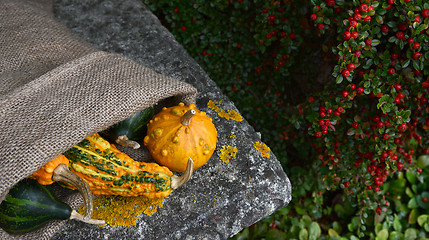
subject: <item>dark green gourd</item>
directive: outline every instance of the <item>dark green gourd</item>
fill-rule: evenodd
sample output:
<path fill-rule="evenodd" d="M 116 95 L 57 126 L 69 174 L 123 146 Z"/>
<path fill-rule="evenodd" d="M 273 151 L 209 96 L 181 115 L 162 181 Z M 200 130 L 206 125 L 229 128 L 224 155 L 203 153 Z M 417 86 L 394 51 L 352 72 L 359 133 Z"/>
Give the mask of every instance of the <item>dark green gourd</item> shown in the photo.
<path fill-rule="evenodd" d="M 136 142 L 143 140 L 146 134 L 148 122 L 151 120 L 154 114 L 154 111 L 152 107 L 149 107 L 145 109 L 118 123 L 112 126 L 99 134 L 110 142 L 115 143 L 127 147 L 131 147 L 135 149 L 139 148 L 141 146 Z"/>
<path fill-rule="evenodd" d="M 30 179 L 24 179 L 11 188 L 8 194 L 0 205 L 0 227 L 7 232 L 14 233 L 22 233 L 31 231 L 41 227 L 50 221 L 55 220 L 59 220 L 74 219 L 93 224 L 104 224 L 104 221 L 90 219 L 86 220 L 78 213 L 69 206 L 56 198 L 49 186 L 39 184 L 36 180 Z"/>

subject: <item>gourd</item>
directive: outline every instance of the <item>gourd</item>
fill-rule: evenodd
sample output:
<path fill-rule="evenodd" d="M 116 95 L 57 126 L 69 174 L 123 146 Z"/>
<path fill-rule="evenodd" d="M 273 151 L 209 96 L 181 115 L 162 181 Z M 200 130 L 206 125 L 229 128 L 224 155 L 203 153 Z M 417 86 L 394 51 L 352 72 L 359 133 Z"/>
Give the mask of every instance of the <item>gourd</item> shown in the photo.
<path fill-rule="evenodd" d="M 85 211 L 85 218 L 87 219 L 92 216 L 93 208 L 93 203 L 92 194 L 88 184 L 84 180 L 74 173 L 69 169 L 69 160 L 62 155 L 50 161 L 43 166 L 27 178 L 29 178 L 37 180 L 39 184 L 45 185 L 49 185 L 55 182 L 63 182 L 68 184 L 79 190 L 82 196 L 84 201 Z"/>
<path fill-rule="evenodd" d="M 106 130 L 100 133 L 100 135 L 110 142 L 114 142 L 125 147 L 131 147 L 135 149 L 140 148 L 140 144 L 137 142 L 143 140 L 146 133 L 147 128 L 147 124 L 154 115 L 154 111 L 152 107 L 149 107 L 145 109 L 118 123 L 110 127 Z"/>
<path fill-rule="evenodd" d="M 85 181 L 93 194 L 101 195 L 144 196 L 148 198 L 160 198 L 168 196 L 172 190 L 176 189 L 184 184 L 191 177 L 193 168 L 193 161 L 189 158 L 187 171 L 179 177 L 175 175 L 167 168 L 154 163 L 139 162 L 134 160 L 124 153 L 120 151 L 97 133 L 95 133 L 63 153 L 63 156 L 69 160 L 69 166 L 70 170 Z M 74 188 L 70 185 L 67 187 Z"/>
<path fill-rule="evenodd" d="M 92 224 L 103 225 L 104 220 L 86 219 L 81 215 L 65 203 L 62 202 L 57 199 L 51 189 L 47 186 L 39 184 L 36 180 L 27 178 L 19 182 L 12 187 L 7 195 L 0 205 L 0 227 L 6 231 L 12 233 L 21 233 L 31 231 L 41 227 L 50 221 L 55 220 L 75 219 L 81 221 Z"/>
<path fill-rule="evenodd" d="M 152 119 L 148 125 L 147 135 L 144 139 L 144 145 L 147 147 L 155 161 L 161 165 L 168 167 L 171 171 L 182 172 L 185 170 L 188 157 L 194 159 L 194 170 L 205 164 L 211 157 L 216 147 L 217 137 L 217 131 L 213 123 L 211 118 L 207 116 L 205 112 L 198 110 L 194 104 L 185 105 L 184 103 L 178 104 L 180 105 L 167 108 L 165 107 L 157 114 Z"/>

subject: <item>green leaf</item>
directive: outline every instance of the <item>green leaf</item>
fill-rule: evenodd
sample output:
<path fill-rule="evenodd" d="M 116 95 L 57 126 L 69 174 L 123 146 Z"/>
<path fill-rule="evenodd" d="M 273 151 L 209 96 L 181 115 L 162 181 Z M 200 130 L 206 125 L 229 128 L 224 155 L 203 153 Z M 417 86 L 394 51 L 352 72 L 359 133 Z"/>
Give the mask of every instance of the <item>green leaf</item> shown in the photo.
<path fill-rule="evenodd" d="M 315 240 L 319 238 L 321 234 L 321 229 L 318 223 L 316 222 L 312 222 L 309 227 L 309 238 L 307 239 L 311 240 Z"/>
<path fill-rule="evenodd" d="M 387 229 L 382 229 L 382 230 L 378 232 L 376 238 L 374 239 L 379 240 L 387 240 L 389 235 L 389 233 Z"/>
<path fill-rule="evenodd" d="M 406 177 L 408 181 L 412 184 L 415 184 L 417 179 L 415 172 L 411 171 L 413 170 L 408 169 L 406 172 Z"/>
<path fill-rule="evenodd" d="M 375 20 L 376 18 L 376 20 L 379 24 L 383 24 L 383 17 L 379 15 L 376 15 Z"/>
<path fill-rule="evenodd" d="M 429 215 L 425 214 L 422 215 L 421 215 L 417 218 L 417 222 L 419 226 L 423 226 L 424 224 L 429 222 Z"/>
<path fill-rule="evenodd" d="M 267 233 L 266 236 L 267 239 L 273 239 L 280 240 L 287 239 L 287 236 L 285 232 L 278 230 L 280 229 L 274 228 L 270 228 Z"/>
<path fill-rule="evenodd" d="M 389 240 L 403 240 L 404 238 L 403 239 L 403 234 L 400 232 L 394 231 L 393 230 L 390 234 Z"/>
<path fill-rule="evenodd" d="M 408 222 L 410 224 L 415 224 L 417 221 L 417 217 L 418 219 L 419 214 L 417 209 L 412 209 L 409 215 Z"/>
<path fill-rule="evenodd" d="M 411 198 L 408 202 L 407 206 L 409 207 L 407 208 L 414 209 L 418 207 L 416 197 Z"/>
<path fill-rule="evenodd" d="M 408 228 L 405 232 L 404 235 L 404 239 L 410 240 L 417 239 L 418 233 L 417 229 L 412 228 Z"/>
<path fill-rule="evenodd" d="M 409 65 L 411 61 L 412 60 L 408 59 L 405 61 L 404 62 L 402 66 L 402 68 L 407 68 Z"/>
<path fill-rule="evenodd" d="M 312 219 L 307 215 L 303 215 L 300 220 L 301 224 L 306 227 L 310 226 L 312 222 Z"/>
<path fill-rule="evenodd" d="M 338 232 L 331 228 L 329 229 L 328 230 L 328 235 L 331 237 L 335 236 L 339 236 L 339 234 L 337 233 Z"/>
<path fill-rule="evenodd" d="M 399 217 L 395 214 L 395 216 L 393 222 L 393 227 L 395 231 L 402 232 L 402 225 L 401 225 Z"/>
<path fill-rule="evenodd" d="M 429 166 L 429 155 L 420 155 L 417 160 L 417 166 L 423 169 L 424 168 L 428 166 Z"/>
<path fill-rule="evenodd" d="M 401 195 L 404 191 L 404 189 L 406 185 L 406 181 L 403 177 L 402 179 L 393 180 L 390 182 L 389 191 L 392 195 Z"/>
<path fill-rule="evenodd" d="M 428 202 L 429 196 L 429 192 L 422 192 L 421 194 L 417 196 L 417 202 L 418 206 L 424 209 L 428 209 L 429 207 L 429 200 Z M 422 200 L 425 199 L 425 201 Z"/>
<path fill-rule="evenodd" d="M 380 44 L 381 42 L 381 41 L 377 39 L 373 39 L 372 42 L 371 46 L 376 46 Z"/>
<path fill-rule="evenodd" d="M 417 60 L 413 60 L 413 68 L 417 70 L 421 70 L 419 61 Z"/>
<path fill-rule="evenodd" d="M 388 95 L 384 95 L 379 99 L 379 103 L 377 104 L 377 108 L 380 109 L 384 112 L 390 112 L 394 106 L 393 104 L 394 100 L 393 98 Z"/>
<path fill-rule="evenodd" d="M 304 228 L 299 232 L 299 240 L 308 240 L 308 235 L 309 237 L 308 233 L 308 230 Z"/>

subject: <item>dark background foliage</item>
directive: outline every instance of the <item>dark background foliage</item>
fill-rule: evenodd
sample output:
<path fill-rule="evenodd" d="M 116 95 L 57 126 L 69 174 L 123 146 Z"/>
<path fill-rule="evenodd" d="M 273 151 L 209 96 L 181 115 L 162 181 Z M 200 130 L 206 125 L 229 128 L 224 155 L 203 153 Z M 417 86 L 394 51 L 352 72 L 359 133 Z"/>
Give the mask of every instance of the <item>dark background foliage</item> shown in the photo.
<path fill-rule="evenodd" d="M 415 239 L 427 237 L 429 230 L 428 202 L 429 160 L 429 106 L 427 100 L 429 96 L 429 47 L 428 43 L 429 5 L 422 0 L 351 1 L 339 0 L 272 1 L 242 0 L 189 1 L 143 0 L 147 5 L 240 110 L 241 114 L 251 123 L 281 162 L 293 185 L 293 199 L 289 206 L 244 230 L 233 238 L 242 239 Z"/>

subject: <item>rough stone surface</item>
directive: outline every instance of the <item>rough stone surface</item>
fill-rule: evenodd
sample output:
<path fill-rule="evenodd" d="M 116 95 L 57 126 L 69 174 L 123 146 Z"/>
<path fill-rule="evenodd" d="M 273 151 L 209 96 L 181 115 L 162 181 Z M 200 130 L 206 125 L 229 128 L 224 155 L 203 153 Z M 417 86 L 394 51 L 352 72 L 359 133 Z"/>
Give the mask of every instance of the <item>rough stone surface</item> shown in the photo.
<path fill-rule="evenodd" d="M 244 228 L 265 217 L 288 204 L 291 199 L 291 185 L 279 162 L 271 151 L 270 158 L 263 157 L 253 146 L 256 141 L 260 141 L 260 135 L 245 121 L 239 122 L 222 118 L 212 109 L 207 108 L 207 101 L 222 102 L 221 108 L 227 110 L 238 110 L 201 68 L 177 42 L 168 30 L 163 27 L 155 16 L 139 0 L 54 0 L 54 12 L 57 18 L 72 30 L 100 50 L 119 53 L 153 69 L 158 72 L 192 84 L 198 89 L 197 107 L 211 116 L 218 131 L 218 144 L 215 153 L 208 163 L 195 171 L 193 176 L 187 184 L 174 192 L 164 200 L 164 206 L 151 216 L 141 215 L 136 226 L 128 227 L 93 226 L 74 221 L 70 221 L 51 239 L 226 239 Z M 218 154 L 221 148 L 228 145 L 237 147 L 238 155 L 227 163 L 221 161 Z M 235 134 L 235 138 L 230 138 L 231 134 Z"/>

